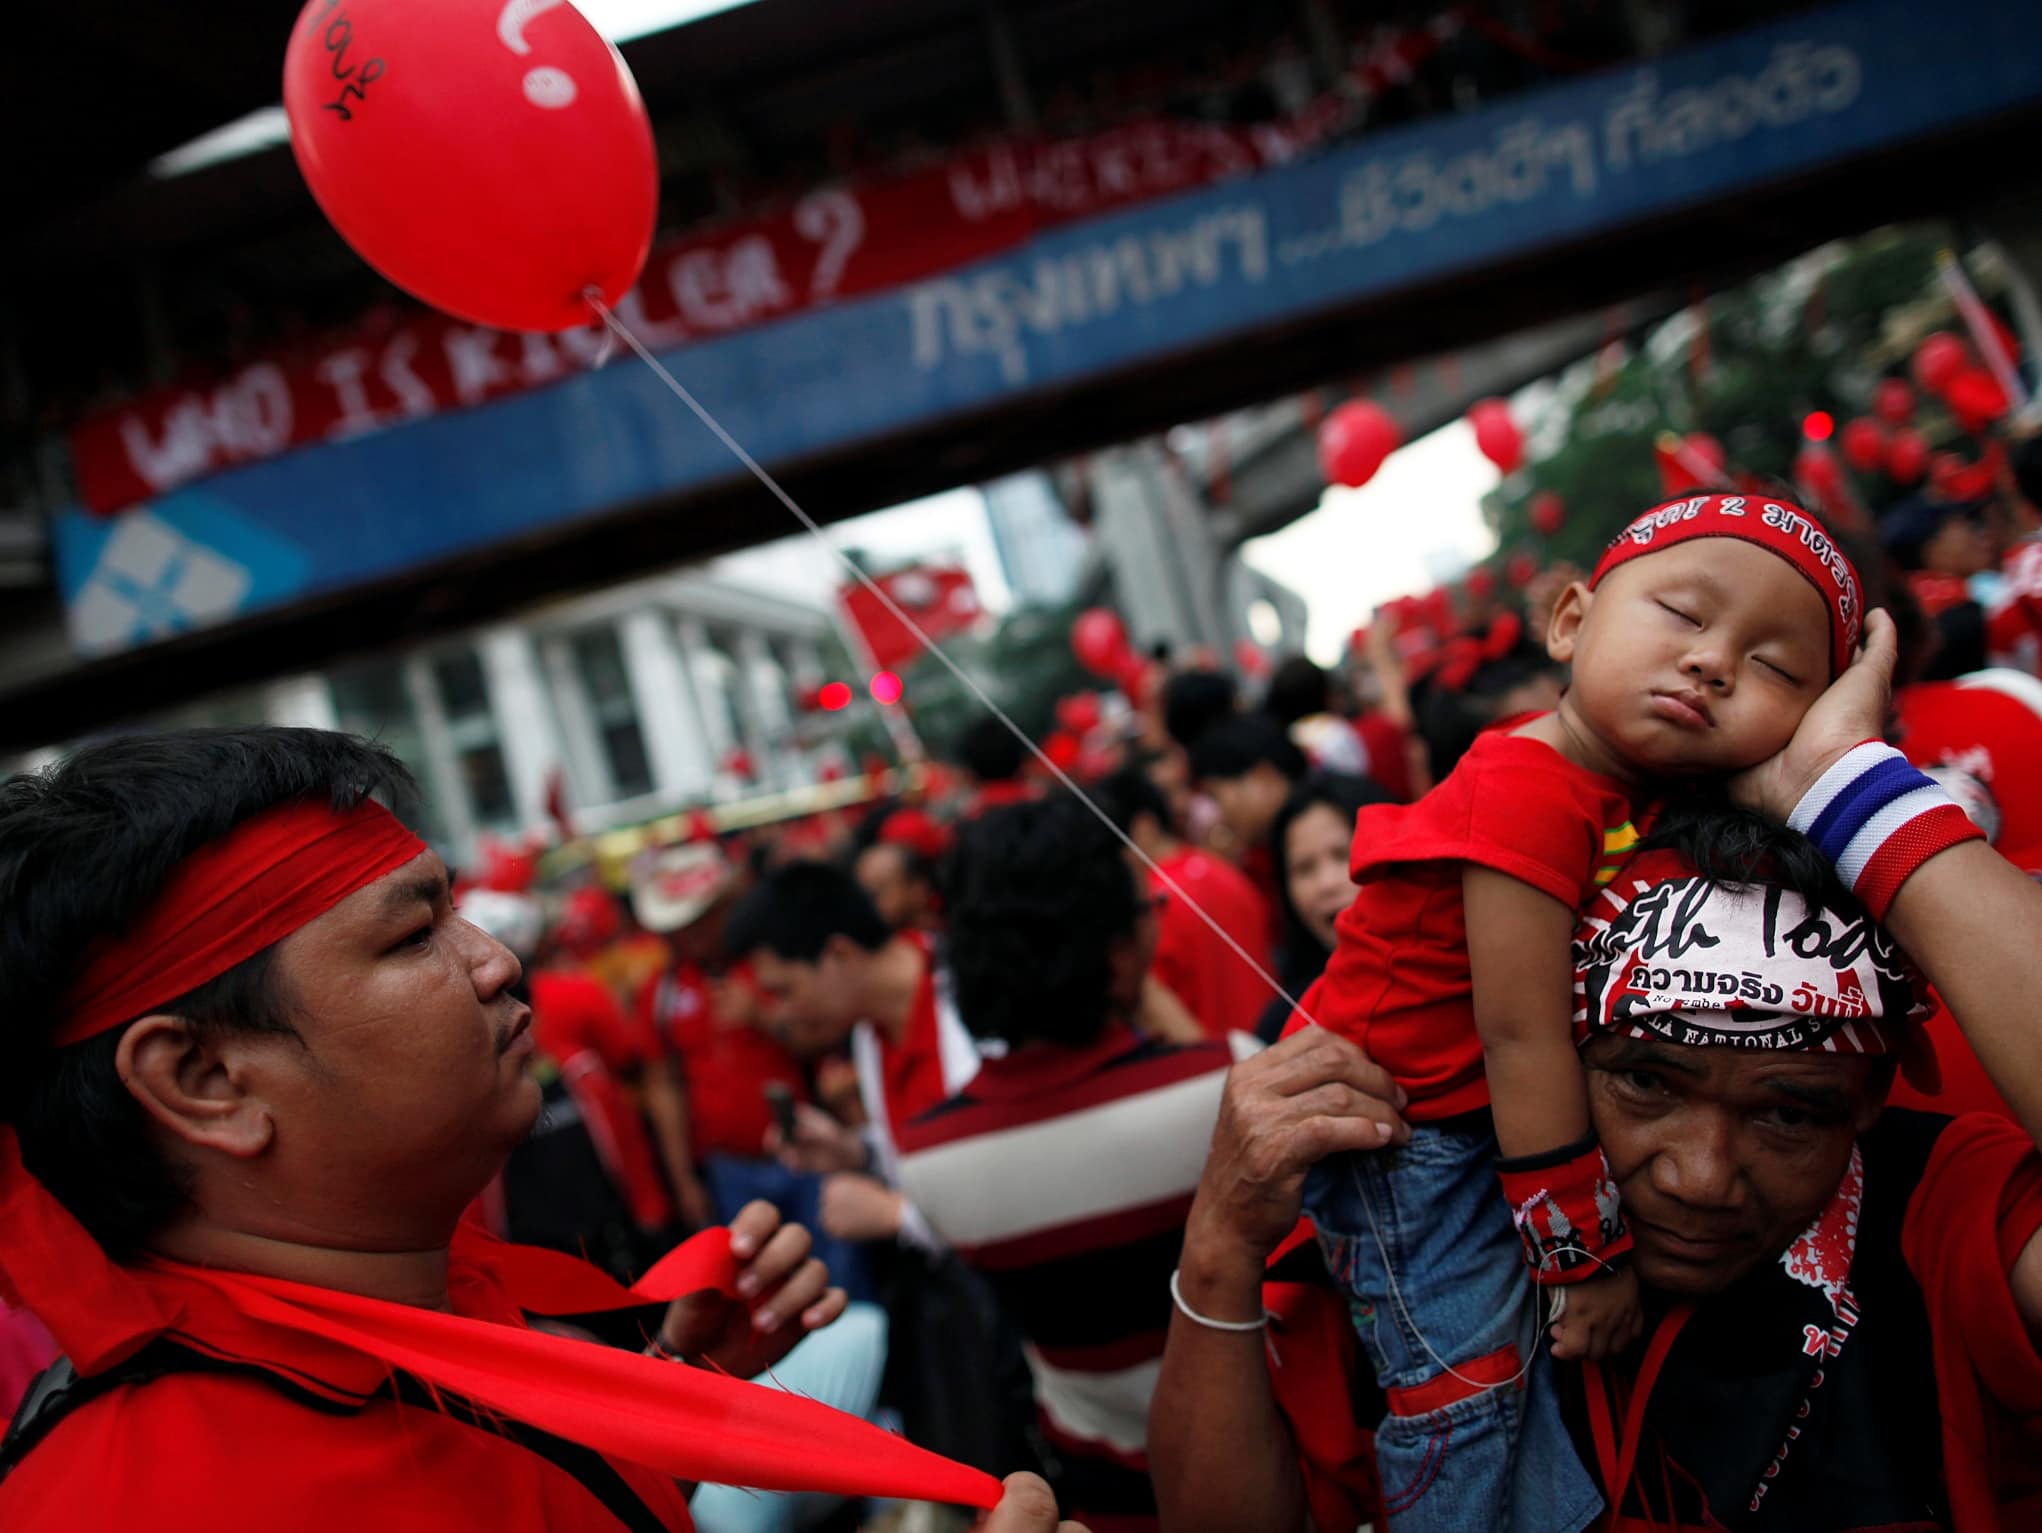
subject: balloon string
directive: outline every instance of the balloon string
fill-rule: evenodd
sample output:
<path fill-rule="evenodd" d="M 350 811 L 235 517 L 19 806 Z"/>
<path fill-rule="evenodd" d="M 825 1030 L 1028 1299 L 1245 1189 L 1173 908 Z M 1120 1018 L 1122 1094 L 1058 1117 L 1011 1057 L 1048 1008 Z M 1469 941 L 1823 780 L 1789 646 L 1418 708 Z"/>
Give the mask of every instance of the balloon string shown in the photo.
<path fill-rule="evenodd" d="M 942 649 L 884 587 L 827 539 L 822 527 L 791 495 L 718 421 L 591 288 L 582 296 L 613 334 L 622 341 L 862 588 L 875 598 L 983 707 L 1150 872 L 1191 911 L 1278 997 L 1311 1024 L 1317 1021 L 1294 996 L 1122 828 L 1035 742 L 964 668 Z"/>

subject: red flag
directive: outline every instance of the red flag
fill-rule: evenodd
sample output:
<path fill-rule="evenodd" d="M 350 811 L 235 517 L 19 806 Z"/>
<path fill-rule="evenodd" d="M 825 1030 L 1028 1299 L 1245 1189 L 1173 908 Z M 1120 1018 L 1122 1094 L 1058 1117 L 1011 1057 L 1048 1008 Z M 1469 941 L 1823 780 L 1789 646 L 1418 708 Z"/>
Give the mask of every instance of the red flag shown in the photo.
<path fill-rule="evenodd" d="M 917 564 L 875 578 L 875 584 L 936 643 L 977 623 L 983 611 L 970 575 L 961 568 Z M 859 631 L 872 661 L 879 667 L 892 668 L 918 657 L 923 647 L 913 634 L 864 584 L 853 584 L 840 590 L 839 600 L 847 620 Z"/>

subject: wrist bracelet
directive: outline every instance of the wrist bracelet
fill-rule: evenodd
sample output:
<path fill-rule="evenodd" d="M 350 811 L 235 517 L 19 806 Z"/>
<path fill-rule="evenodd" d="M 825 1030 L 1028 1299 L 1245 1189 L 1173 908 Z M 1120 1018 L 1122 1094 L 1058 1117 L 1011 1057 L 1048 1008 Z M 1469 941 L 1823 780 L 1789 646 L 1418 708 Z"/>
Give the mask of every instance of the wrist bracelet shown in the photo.
<path fill-rule="evenodd" d="M 1181 1294 L 1179 1283 L 1179 1269 L 1173 1269 L 1169 1282 L 1169 1289 L 1175 1307 L 1190 1320 L 1204 1328 L 1227 1333 L 1245 1333 L 1263 1330 L 1267 1322 L 1266 1315 L 1251 1321 L 1236 1322 L 1219 1320 L 1205 1316 L 1190 1307 Z"/>
<path fill-rule="evenodd" d="M 1898 749 L 1870 740 L 1847 752 L 1810 788 L 1788 817 L 1789 827 L 1806 835 L 1833 864 L 1840 878 L 1875 919 L 1882 919 L 1905 880 L 1932 856 L 1966 840 L 1983 839 L 1981 832 L 1941 785 L 1909 763 Z"/>
<path fill-rule="evenodd" d="M 1592 1136 L 1552 1152 L 1497 1162 L 1498 1175 L 1534 1282 L 1547 1287 L 1586 1280 L 1616 1265 L 1632 1249 L 1632 1237 L 1623 1218 L 1616 1187 L 1604 1153 Z"/>

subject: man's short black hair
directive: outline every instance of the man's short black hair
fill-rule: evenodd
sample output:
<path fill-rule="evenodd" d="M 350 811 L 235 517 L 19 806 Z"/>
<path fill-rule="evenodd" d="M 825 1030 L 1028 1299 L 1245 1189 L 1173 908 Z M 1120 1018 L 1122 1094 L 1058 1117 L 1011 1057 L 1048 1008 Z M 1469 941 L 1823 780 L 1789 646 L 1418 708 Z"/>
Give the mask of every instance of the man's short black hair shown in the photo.
<path fill-rule="evenodd" d="M 0 1116 L 17 1126 L 24 1162 L 113 1257 L 128 1256 L 184 1206 L 187 1178 L 160 1158 L 146 1134 L 144 1113 L 116 1075 L 120 1028 L 59 1050 L 50 1046 L 67 994 L 95 940 L 133 925 L 187 855 L 270 807 L 301 798 L 322 799 L 341 811 L 379 795 L 402 817 L 413 813 L 416 789 L 404 767 L 382 747 L 345 734 L 305 729 L 256 728 L 133 735 L 84 746 L 51 768 L 0 783 L 0 1031 L 9 1060 L 0 1087 Z M 186 1016 L 195 1026 L 237 1031 L 290 1031 L 287 1000 L 273 982 L 273 947 L 155 1010 Z"/>
<path fill-rule="evenodd" d="M 833 936 L 844 935 L 866 951 L 881 950 L 894 936 L 867 895 L 848 871 L 820 862 L 796 862 L 768 874 L 732 911 L 726 931 L 726 946 L 733 956 L 743 957 L 764 949 L 784 961 L 814 963 Z"/>
<path fill-rule="evenodd" d="M 1211 727 L 1235 713 L 1237 706 L 1236 685 L 1232 677 L 1216 671 L 1197 670 L 1177 673 L 1168 678 L 1163 689 L 1162 708 L 1166 733 L 1178 744 L 1189 748 Z"/>
<path fill-rule="evenodd" d="M 961 733 L 956 750 L 957 761 L 978 783 L 1006 782 L 1018 779 L 1029 756 L 1025 746 L 998 718 L 987 715 L 976 720 Z"/>
<path fill-rule="evenodd" d="M 1304 655 L 1294 655 L 1283 660 L 1274 670 L 1264 700 L 1263 709 L 1281 724 L 1288 726 L 1308 717 L 1327 712 L 1331 705 L 1331 684 L 1326 671 Z"/>
<path fill-rule="evenodd" d="M 2038 511 L 2042 511 L 2042 434 L 2021 438 L 2013 444 L 2010 454 L 2010 466 L 2015 485 L 2022 499 Z"/>
<path fill-rule="evenodd" d="M 1175 834 L 1175 828 L 1167 798 L 1146 771 L 1129 765 L 1093 783 L 1088 790 L 1095 803 L 1103 810 L 1123 834 L 1131 834 L 1136 821 L 1144 815 L 1153 817 L 1159 830 L 1167 834 Z"/>
<path fill-rule="evenodd" d="M 1116 838 L 1074 799 L 1061 794 L 1049 800 L 997 809 L 962 828 L 954 861 L 948 903 L 948 955 L 961 1019 L 975 1036 L 1019 1044 L 1034 1041 L 1079 1045 L 1096 1039 L 1111 1014 L 1112 949 L 1134 931 L 1142 907 L 1134 878 Z"/>
<path fill-rule="evenodd" d="M 1209 727 L 1190 748 L 1190 762 L 1193 778 L 1228 780 L 1244 776 L 1257 765 L 1265 762 L 1275 767 L 1285 778 L 1294 782 L 1305 775 L 1310 763 L 1282 726 L 1266 713 L 1236 714 Z"/>
<path fill-rule="evenodd" d="M 1773 884 L 1843 913 L 1857 914 L 1862 907 L 1840 880 L 1833 866 L 1812 841 L 1799 832 L 1729 802 L 1718 793 L 1703 791 L 1670 798 L 1640 850 L 1671 848 L 1709 880 L 1732 887 L 1761 883 Z"/>

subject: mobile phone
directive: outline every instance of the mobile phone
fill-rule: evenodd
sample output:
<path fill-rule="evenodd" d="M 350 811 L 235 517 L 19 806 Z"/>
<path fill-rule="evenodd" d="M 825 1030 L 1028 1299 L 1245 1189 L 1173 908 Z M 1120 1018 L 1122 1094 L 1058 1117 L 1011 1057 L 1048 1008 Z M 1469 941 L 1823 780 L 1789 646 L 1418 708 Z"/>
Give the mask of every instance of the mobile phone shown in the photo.
<path fill-rule="evenodd" d="M 770 1109 L 782 1144 L 790 1145 L 794 1144 L 796 1129 L 795 1100 L 792 1089 L 783 1082 L 768 1082 L 763 1087 L 763 1093 Z"/>

